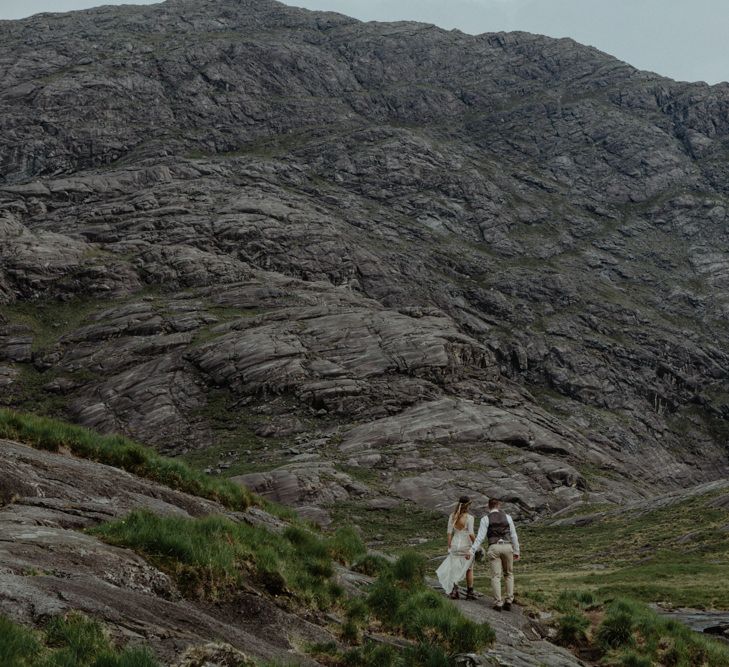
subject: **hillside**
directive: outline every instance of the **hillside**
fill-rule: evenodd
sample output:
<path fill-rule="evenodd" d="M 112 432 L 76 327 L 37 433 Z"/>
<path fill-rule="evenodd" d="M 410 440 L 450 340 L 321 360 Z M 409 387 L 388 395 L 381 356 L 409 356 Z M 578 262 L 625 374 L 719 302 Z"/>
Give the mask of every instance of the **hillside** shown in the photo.
<path fill-rule="evenodd" d="M 433 567 L 411 549 L 392 561 L 367 549 L 348 523 L 329 533 L 314 532 L 281 507 L 231 493 L 228 482 L 203 482 L 193 471 L 122 438 L 110 438 L 56 421 L 0 410 L 0 662 L 5 667 L 273 667 L 296 665 L 367 667 L 409 667 L 463 665 L 576 667 L 588 665 L 679 664 L 723 667 L 729 658 L 729 649 L 649 610 L 645 605 L 618 597 L 627 594 L 668 604 L 726 605 L 728 486 L 724 481 L 630 505 L 620 511 L 556 518 L 549 524 L 522 529 L 527 559 L 518 569 L 519 604 L 510 612 L 492 611 L 488 598 L 452 603 L 424 585 L 423 574 L 430 577 Z M 687 610 L 673 615 L 726 634 L 727 614 Z M 442 533 L 421 522 L 421 534 L 442 542 Z"/>
<path fill-rule="evenodd" d="M 185 471 L 137 446 L 136 475 L 104 461 L 105 455 L 80 455 L 80 443 L 92 443 L 108 454 L 125 446 L 118 442 L 107 449 L 99 435 L 63 423 L 0 412 L 0 659 L 4 667 L 281 667 L 285 665 L 348 665 L 363 667 L 408 667 L 452 664 L 447 655 L 477 653 L 506 664 L 543 664 L 571 667 L 581 664 L 569 652 L 542 639 L 543 628 L 523 613 L 501 616 L 482 602 L 468 603 L 462 611 L 424 586 L 422 560 L 413 553 L 391 562 L 370 552 L 349 528 L 328 534 L 314 533 L 277 507 L 267 507 L 254 497 L 252 506 L 235 509 L 236 501 L 218 502 L 178 489 Z M 167 485 L 158 480 L 170 467 L 180 474 Z M 138 463 L 145 451 L 154 463 L 146 467 Z M 23 442 L 3 438 L 11 432 Z M 113 645 L 120 656 L 107 655 Z M 40 631 L 22 630 L 18 623 Z"/>
<path fill-rule="evenodd" d="M 161 5 L 113 7 L 0 23 L 0 402 L 130 436 L 294 506 L 324 524 L 341 504 L 384 507 L 407 500 L 440 512 L 460 493 L 502 496 L 521 519 L 585 505 L 619 504 L 721 478 L 729 472 L 728 235 L 729 85 L 680 84 L 636 69 L 575 42 L 519 33 L 472 36 L 415 23 L 369 24 L 332 14 L 303 11 L 268 0 L 169 0 Z"/>

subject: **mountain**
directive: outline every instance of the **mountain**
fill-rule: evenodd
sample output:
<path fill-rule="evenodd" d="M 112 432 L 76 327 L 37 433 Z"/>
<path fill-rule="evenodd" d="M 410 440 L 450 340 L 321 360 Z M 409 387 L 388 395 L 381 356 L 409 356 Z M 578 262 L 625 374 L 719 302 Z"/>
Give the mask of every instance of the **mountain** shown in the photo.
<path fill-rule="evenodd" d="M 407 499 L 440 512 L 460 494 L 503 497 L 518 518 L 535 518 L 588 505 L 615 505 L 721 478 L 729 474 L 729 85 L 684 84 L 643 72 L 578 43 L 521 33 L 470 35 L 415 23 L 363 23 L 336 14 L 304 11 L 267 0 L 168 0 L 160 5 L 109 7 L 0 23 L 0 402 L 134 437 L 216 474 L 231 476 L 325 524 L 344 507 L 387 508 Z"/>

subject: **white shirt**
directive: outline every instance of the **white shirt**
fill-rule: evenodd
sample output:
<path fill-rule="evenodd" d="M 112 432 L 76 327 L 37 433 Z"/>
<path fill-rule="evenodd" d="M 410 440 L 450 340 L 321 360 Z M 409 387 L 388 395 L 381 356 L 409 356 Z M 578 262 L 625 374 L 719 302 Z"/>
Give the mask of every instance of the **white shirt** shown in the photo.
<path fill-rule="evenodd" d="M 478 532 L 475 540 L 471 548 L 471 554 L 473 555 L 478 549 L 486 537 L 489 524 L 489 515 L 491 512 L 500 511 L 497 509 L 492 509 L 489 513 L 483 516 L 480 522 Z M 519 555 L 520 551 L 519 542 L 514 523 L 510 515 L 506 514 L 507 521 L 510 529 L 510 536 L 513 549 L 515 555 Z"/>

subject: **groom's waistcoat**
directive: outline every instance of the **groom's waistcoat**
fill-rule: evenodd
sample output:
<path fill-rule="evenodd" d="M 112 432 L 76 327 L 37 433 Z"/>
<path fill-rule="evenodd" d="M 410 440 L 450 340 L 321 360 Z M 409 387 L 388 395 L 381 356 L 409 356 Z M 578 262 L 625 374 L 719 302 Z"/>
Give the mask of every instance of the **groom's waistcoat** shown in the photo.
<path fill-rule="evenodd" d="M 487 531 L 487 537 L 489 545 L 497 543 L 500 540 L 511 543 L 510 527 L 508 522 L 506 513 L 500 510 L 488 513 L 489 523 Z"/>

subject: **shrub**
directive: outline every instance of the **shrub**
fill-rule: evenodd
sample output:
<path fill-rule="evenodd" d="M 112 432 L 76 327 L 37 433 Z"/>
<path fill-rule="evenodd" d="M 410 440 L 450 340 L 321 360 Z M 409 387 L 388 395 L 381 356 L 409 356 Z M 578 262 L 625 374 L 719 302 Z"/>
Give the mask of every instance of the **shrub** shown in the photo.
<path fill-rule="evenodd" d="M 556 638 L 558 643 L 564 646 L 572 646 L 583 642 L 586 638 L 586 631 L 590 624 L 589 619 L 583 614 L 579 612 L 571 612 L 563 615 L 559 618 Z"/>

